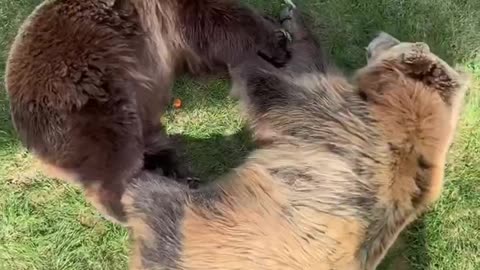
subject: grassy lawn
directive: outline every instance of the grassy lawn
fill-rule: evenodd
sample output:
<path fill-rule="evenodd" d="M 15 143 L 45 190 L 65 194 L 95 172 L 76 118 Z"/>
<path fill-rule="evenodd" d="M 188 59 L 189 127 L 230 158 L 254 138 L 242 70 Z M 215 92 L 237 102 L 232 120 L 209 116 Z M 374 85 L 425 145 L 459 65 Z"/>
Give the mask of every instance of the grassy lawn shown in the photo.
<path fill-rule="evenodd" d="M 475 75 L 474 86 L 469 94 L 459 133 L 449 159 L 445 190 L 439 203 L 402 235 L 401 240 L 384 263 L 382 269 L 480 269 L 480 90 L 480 0 L 296 0 L 302 9 L 309 11 L 311 21 L 324 44 L 337 63 L 347 71 L 360 67 L 365 61 L 364 47 L 376 31 L 384 30 L 403 40 L 423 40 L 430 44 L 433 50 L 450 62 L 465 66 Z M 7 50 L 19 24 L 41 0 L 0 0 L 0 145 L 0 270 L 46 269 L 126 269 L 128 249 L 128 238 L 126 230 L 105 221 L 86 203 L 78 190 L 69 185 L 43 177 L 35 168 L 34 162 L 21 146 L 15 136 L 10 119 L 3 83 L 4 64 Z M 175 94 L 184 101 L 184 109 L 170 111 L 165 117 L 170 133 L 179 135 L 186 143 L 186 151 L 195 171 L 203 177 L 215 177 L 236 165 L 251 147 L 235 102 L 228 98 L 228 82 L 219 81 L 206 83 L 192 82 L 185 79 L 177 83 Z M 269 12 L 278 12 L 281 0 L 247 0 L 249 4 Z"/>

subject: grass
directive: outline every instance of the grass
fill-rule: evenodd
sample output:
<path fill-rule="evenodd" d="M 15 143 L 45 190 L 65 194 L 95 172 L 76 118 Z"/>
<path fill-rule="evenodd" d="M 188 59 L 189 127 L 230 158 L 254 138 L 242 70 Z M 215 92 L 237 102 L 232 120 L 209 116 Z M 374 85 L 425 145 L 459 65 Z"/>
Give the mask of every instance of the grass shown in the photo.
<path fill-rule="evenodd" d="M 474 87 L 469 93 L 458 136 L 449 159 L 445 190 L 441 199 L 432 210 L 421 218 L 404 233 L 397 246 L 383 264 L 382 269 L 468 269 L 480 269 L 480 169 L 480 95 L 478 89 L 480 77 L 480 19 L 480 0 L 296 0 L 303 10 L 308 10 L 312 24 L 327 50 L 339 66 L 348 71 L 364 65 L 364 48 L 376 31 L 384 30 L 404 40 L 423 40 L 430 44 L 434 51 L 450 62 L 464 66 L 475 75 Z M 15 136 L 9 114 L 4 85 L 0 83 L 0 270 L 25 269 L 126 269 L 128 248 L 127 233 L 124 229 L 106 222 L 86 203 L 78 190 L 69 185 L 44 177 L 35 170 L 34 162 L 21 146 Z M 170 133 L 180 135 L 186 142 L 186 151 L 194 169 L 203 177 L 215 177 L 236 165 L 251 147 L 235 102 L 227 98 L 228 82 L 218 81 L 204 84 L 183 79 L 176 84 L 175 95 L 183 99 L 184 109 L 171 110 L 165 117 Z M 3 75 L 6 53 L 18 25 L 41 0 L 0 0 L 0 74 Z M 281 8 L 280 0 L 247 0 L 251 5 L 269 12 L 277 12 Z"/>

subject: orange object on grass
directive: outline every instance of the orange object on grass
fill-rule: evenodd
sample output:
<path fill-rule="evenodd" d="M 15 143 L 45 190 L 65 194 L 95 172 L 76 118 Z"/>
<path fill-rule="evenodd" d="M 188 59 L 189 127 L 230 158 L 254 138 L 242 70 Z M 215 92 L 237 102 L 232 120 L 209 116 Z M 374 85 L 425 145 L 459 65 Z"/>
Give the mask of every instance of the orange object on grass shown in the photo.
<path fill-rule="evenodd" d="M 181 100 L 177 98 L 178 99 L 175 99 L 173 104 L 174 108 L 178 109 L 181 108 L 182 104 L 182 101 Z"/>

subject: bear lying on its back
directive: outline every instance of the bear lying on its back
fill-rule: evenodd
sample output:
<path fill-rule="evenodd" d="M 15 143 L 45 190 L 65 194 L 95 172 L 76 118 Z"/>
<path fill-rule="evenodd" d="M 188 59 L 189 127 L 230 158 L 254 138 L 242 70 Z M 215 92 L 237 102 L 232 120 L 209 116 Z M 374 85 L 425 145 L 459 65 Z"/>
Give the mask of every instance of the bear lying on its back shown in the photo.
<path fill-rule="evenodd" d="M 252 57 L 231 69 L 235 93 L 240 98 L 257 136 L 268 143 L 251 154 L 247 161 L 220 181 L 193 191 L 171 181 L 159 181 L 163 176 L 145 173 L 130 183 L 122 200 L 127 213 L 128 226 L 133 230 L 134 248 L 131 269 L 223 269 L 374 269 L 405 226 L 437 199 L 441 191 L 445 158 L 453 137 L 461 104 L 467 85 L 465 78 L 432 53 L 425 43 L 402 43 L 386 34 L 379 35 L 369 46 L 370 54 L 369 64 L 357 72 L 355 83 L 351 84 L 341 75 L 330 73 L 323 59 L 317 59 L 315 50 L 294 50 L 302 44 L 316 47 L 311 36 L 305 39 L 307 31 L 295 9 L 291 9 L 284 25 L 293 34 L 292 59 L 284 68 L 275 68 L 258 57 Z M 378 46 L 387 40 L 390 46 Z"/>

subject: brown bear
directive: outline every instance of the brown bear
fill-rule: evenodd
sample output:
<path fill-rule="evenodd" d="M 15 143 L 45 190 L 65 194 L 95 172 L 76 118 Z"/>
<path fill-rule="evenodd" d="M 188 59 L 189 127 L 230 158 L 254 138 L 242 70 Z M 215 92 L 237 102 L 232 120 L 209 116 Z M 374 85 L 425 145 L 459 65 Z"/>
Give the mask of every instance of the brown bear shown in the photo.
<path fill-rule="evenodd" d="M 119 201 L 124 189 L 124 184 L 141 171 L 161 169 L 167 177 L 181 181 L 190 175 L 177 160 L 174 146 L 168 139 L 160 123 L 160 117 L 170 100 L 172 83 L 176 76 L 184 72 L 200 74 L 226 70 L 228 64 L 235 64 L 249 54 L 258 54 L 278 66 L 289 59 L 286 42 L 277 42 L 282 36 L 279 24 L 234 1 L 224 0 L 47 0 L 38 6 L 21 27 L 9 53 L 6 75 L 6 84 L 9 96 L 13 121 L 22 143 L 43 163 L 51 175 L 80 184 L 86 191 L 87 196 L 104 214 L 118 221 L 124 221 L 122 208 Z"/>
<path fill-rule="evenodd" d="M 131 269 L 180 269 L 185 270 L 270 269 L 375 269 L 402 230 L 440 196 L 446 155 L 454 135 L 461 105 L 468 83 L 467 79 L 431 52 L 426 44 L 401 42 L 383 32 L 369 44 L 369 63 L 357 72 L 351 83 L 345 77 L 330 70 L 314 49 L 315 45 L 296 9 L 290 9 L 284 24 L 293 36 L 292 59 L 282 68 L 274 67 L 259 57 L 252 57 L 231 69 L 234 94 L 239 97 L 256 135 L 267 141 L 248 157 L 246 161 L 223 178 L 197 190 L 190 190 L 172 181 L 163 181 L 164 176 L 145 172 L 130 183 L 122 199 L 134 240 Z"/>

